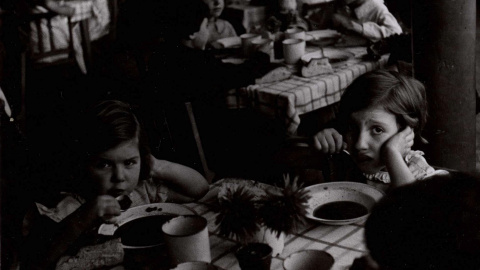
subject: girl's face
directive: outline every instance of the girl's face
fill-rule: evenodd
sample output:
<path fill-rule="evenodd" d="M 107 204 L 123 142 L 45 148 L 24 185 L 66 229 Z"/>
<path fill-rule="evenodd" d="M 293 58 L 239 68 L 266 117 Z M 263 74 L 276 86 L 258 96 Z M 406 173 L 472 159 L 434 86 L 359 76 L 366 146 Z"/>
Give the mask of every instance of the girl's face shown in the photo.
<path fill-rule="evenodd" d="M 203 0 L 204 2 L 208 7 L 210 11 L 210 16 L 213 17 L 218 18 L 221 14 L 224 8 L 224 0 Z"/>
<path fill-rule="evenodd" d="M 96 187 L 97 195 L 105 195 L 107 194 L 116 197 L 120 195 L 128 195 L 138 184 L 140 174 L 141 162 L 139 147 L 137 138 L 124 142 L 117 146 L 99 154 L 99 155 L 92 159 L 88 167 L 88 170 Z"/>
<path fill-rule="evenodd" d="M 350 127 L 346 134 L 345 139 L 347 143 L 349 152 L 351 153 L 355 162 L 362 172 L 367 173 L 376 173 L 385 167 L 385 163 L 381 156 L 381 148 L 384 143 L 399 131 L 399 127 L 395 115 L 386 111 L 381 107 L 375 106 L 351 114 Z"/>

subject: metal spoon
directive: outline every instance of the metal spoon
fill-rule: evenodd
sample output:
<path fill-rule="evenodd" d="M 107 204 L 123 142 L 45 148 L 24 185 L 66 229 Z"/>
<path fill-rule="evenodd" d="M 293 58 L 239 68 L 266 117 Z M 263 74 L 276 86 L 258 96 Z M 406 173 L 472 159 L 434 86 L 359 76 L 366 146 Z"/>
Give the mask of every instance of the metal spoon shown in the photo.
<path fill-rule="evenodd" d="M 132 203 L 131 199 L 126 195 L 123 194 L 115 198 L 119 203 L 122 211 L 124 211 L 130 207 Z"/>

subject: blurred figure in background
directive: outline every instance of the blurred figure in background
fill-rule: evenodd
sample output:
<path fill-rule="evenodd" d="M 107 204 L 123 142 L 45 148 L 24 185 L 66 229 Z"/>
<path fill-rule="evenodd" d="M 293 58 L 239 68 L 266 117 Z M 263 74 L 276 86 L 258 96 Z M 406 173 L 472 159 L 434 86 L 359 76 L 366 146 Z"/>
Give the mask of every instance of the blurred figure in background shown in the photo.
<path fill-rule="evenodd" d="M 231 23 L 223 19 L 219 18 L 223 11 L 225 5 L 224 0 L 201 0 L 209 7 L 209 16 L 202 21 L 202 25 L 205 24 L 207 31 L 208 35 L 208 39 L 207 44 L 210 45 L 214 42 L 222 38 L 234 37 L 238 35 L 237 34 Z"/>
<path fill-rule="evenodd" d="M 384 5 L 383 0 L 337 0 L 338 7 L 332 17 L 334 26 L 349 33 L 353 33 L 370 41 L 375 42 L 395 34 L 402 34 L 402 29 L 394 16 L 389 12 L 388 8 Z"/>
<path fill-rule="evenodd" d="M 372 258 L 378 265 L 365 258 L 357 259 L 351 269 L 388 269 L 392 270 L 427 269 L 446 270 L 465 269 L 478 269 L 480 262 L 480 180 L 479 175 L 473 175 L 451 171 L 449 175 L 436 175 L 427 180 L 394 189 L 375 206 L 365 225 L 366 244 Z"/>

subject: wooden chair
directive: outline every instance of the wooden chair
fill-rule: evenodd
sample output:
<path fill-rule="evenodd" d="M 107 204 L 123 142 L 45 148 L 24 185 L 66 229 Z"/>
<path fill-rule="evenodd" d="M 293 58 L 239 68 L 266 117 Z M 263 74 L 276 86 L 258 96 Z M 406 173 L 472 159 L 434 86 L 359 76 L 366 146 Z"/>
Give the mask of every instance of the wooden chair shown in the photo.
<path fill-rule="evenodd" d="M 192 106 L 191 102 L 185 102 L 185 105 L 191 126 L 193 134 L 197 148 L 200 160 L 204 172 L 204 176 L 210 184 L 215 176 L 215 173 L 209 169 L 203 148 L 203 147 L 199 131 L 198 130 L 195 117 L 193 110 L 193 106 Z"/>
<path fill-rule="evenodd" d="M 23 130 L 25 129 L 27 85 L 27 77 L 36 72 L 49 68 L 58 67 L 62 67 L 62 70 L 74 69 L 78 66 L 76 58 L 73 38 L 74 32 L 74 24 L 70 17 L 66 17 L 66 28 L 59 32 L 58 23 L 59 18 L 57 13 L 45 9 L 44 12 L 32 12 L 19 19 L 23 20 L 23 24 L 19 28 L 20 35 L 24 42 L 24 49 L 20 56 L 21 80 L 21 106 L 20 111 L 16 117 L 21 124 Z M 87 67 L 91 62 L 91 57 L 90 42 L 88 34 L 88 28 L 81 27 L 81 39 L 84 59 Z M 32 44 L 32 40 L 37 40 L 36 44 Z M 60 32 L 61 36 L 58 36 Z"/>

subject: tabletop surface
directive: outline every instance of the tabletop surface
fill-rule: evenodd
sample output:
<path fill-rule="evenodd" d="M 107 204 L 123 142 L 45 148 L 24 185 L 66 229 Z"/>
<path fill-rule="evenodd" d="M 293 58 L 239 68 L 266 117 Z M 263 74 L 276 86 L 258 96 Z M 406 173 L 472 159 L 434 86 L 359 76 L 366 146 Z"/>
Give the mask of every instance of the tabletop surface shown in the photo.
<path fill-rule="evenodd" d="M 363 224 L 355 224 L 339 226 L 325 225 L 311 221 L 309 221 L 298 229 L 292 234 L 287 235 L 285 239 L 285 245 L 282 253 L 278 256 L 272 259 L 271 270 L 283 270 L 283 261 L 291 254 L 297 251 L 309 249 L 313 249 L 326 251 L 334 257 L 335 263 L 331 269 L 335 270 L 340 269 L 349 269 L 355 258 L 362 257 L 367 251 L 364 242 L 364 231 Z M 217 266 L 225 269 L 240 270 L 238 262 L 234 254 L 235 250 L 239 248 L 240 244 L 232 239 L 219 236 L 214 223 L 216 215 L 211 206 L 216 202 L 221 181 L 211 185 L 210 191 L 204 198 L 197 202 L 186 204 L 189 207 L 208 220 L 209 240 L 210 240 L 212 263 Z"/>
<path fill-rule="evenodd" d="M 226 102 L 229 108 L 233 108 L 252 107 L 261 113 L 271 117 L 282 119 L 289 134 L 296 134 L 297 129 L 300 124 L 300 115 L 322 108 L 340 101 L 341 96 L 346 87 L 352 83 L 356 78 L 365 73 L 382 68 L 386 65 L 388 59 L 388 55 L 384 55 L 378 60 L 374 61 L 365 59 L 367 52 L 366 47 L 325 47 L 324 50 L 329 50 L 346 51 L 350 52 L 355 56 L 344 62 L 335 64 L 333 73 L 324 74 L 307 78 L 295 75 L 286 80 L 262 84 L 255 84 L 239 89 L 232 90 L 227 97 Z M 306 52 L 317 50 L 320 49 L 311 47 Z"/>

